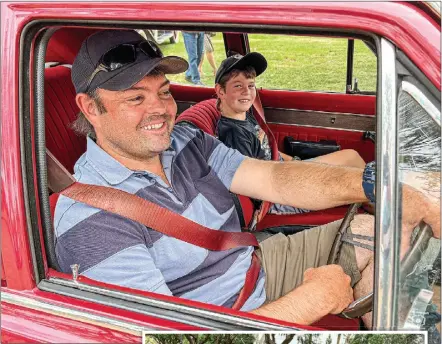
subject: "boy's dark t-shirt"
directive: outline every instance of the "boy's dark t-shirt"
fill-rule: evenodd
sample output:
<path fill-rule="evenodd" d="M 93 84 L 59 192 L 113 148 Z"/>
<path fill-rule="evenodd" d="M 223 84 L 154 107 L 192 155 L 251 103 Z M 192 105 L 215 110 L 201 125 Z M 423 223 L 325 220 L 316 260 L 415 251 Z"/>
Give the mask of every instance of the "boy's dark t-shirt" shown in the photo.
<path fill-rule="evenodd" d="M 244 155 L 250 157 L 265 160 L 271 160 L 271 150 L 268 142 L 268 138 L 251 113 L 247 111 L 245 120 L 238 120 L 222 116 L 218 122 L 216 129 L 216 134 L 221 142 L 222 142 L 227 146 L 237 150 Z M 301 209 L 286 205 L 277 204 L 273 204 L 269 210 L 269 213 L 274 214 L 295 214 L 308 212 L 310 210 Z M 258 140 L 261 133 L 262 141 Z M 282 162 L 282 158 L 279 154 L 279 158 Z"/>
<path fill-rule="evenodd" d="M 218 122 L 216 130 L 216 134 L 220 140 L 227 146 L 235 149 L 244 155 L 250 157 L 265 160 L 271 160 L 271 151 L 268 142 L 267 136 L 264 133 L 263 142 L 259 140 L 258 135 L 262 130 L 256 120 L 250 112 L 246 112 L 246 120 L 238 120 L 222 116 Z"/>

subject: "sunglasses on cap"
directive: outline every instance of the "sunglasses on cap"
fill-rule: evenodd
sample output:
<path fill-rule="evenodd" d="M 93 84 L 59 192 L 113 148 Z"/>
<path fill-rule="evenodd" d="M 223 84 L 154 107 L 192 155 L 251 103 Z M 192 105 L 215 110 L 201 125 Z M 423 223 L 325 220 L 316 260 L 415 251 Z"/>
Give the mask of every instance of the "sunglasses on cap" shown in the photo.
<path fill-rule="evenodd" d="M 142 52 L 149 57 L 154 58 L 162 58 L 163 54 L 157 45 L 151 41 L 140 41 L 142 42 L 129 43 L 125 43 L 115 46 L 102 55 L 97 66 L 89 78 L 85 89 L 85 93 L 88 92 L 89 87 L 98 72 L 112 72 L 135 62 L 137 58 L 138 52 Z"/>

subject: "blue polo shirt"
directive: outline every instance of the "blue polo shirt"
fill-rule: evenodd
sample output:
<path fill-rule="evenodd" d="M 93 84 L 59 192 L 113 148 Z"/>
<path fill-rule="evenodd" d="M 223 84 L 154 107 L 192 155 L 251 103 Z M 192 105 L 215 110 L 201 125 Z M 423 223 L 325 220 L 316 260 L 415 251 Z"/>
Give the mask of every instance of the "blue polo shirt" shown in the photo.
<path fill-rule="evenodd" d="M 236 248 L 225 251 L 210 251 L 162 234 L 141 224 L 115 214 L 74 201 L 64 196 L 60 196 L 55 210 L 54 223 L 56 238 L 56 253 L 62 272 L 71 273 L 70 264 L 80 264 L 80 274 L 93 279 L 122 286 L 190 299 L 231 308 L 244 284 L 246 273 L 250 265 L 253 247 Z M 233 232 L 240 232 L 240 224 L 232 196 L 229 191 L 234 174 L 245 157 L 235 150 L 228 148 L 215 138 L 193 128 L 176 126 L 171 135 L 171 147 L 160 155 L 163 167 L 171 186 L 167 185 L 160 177 L 147 171 L 134 171 L 125 167 L 100 148 L 92 139 L 87 138 L 87 150 L 75 164 L 75 179 L 82 183 L 115 187 L 156 203 L 211 229 Z M 241 309 L 245 311 L 257 308 L 265 302 L 264 275 L 262 270 L 254 291 Z"/>

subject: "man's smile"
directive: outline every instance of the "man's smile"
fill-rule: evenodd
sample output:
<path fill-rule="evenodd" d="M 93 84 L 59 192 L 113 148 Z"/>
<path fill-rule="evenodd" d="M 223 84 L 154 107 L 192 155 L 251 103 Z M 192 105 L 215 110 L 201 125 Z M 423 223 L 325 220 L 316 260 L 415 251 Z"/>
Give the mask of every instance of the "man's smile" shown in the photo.
<path fill-rule="evenodd" d="M 163 128 L 163 127 L 165 123 L 166 122 L 162 122 L 162 123 L 147 125 L 142 127 L 143 130 L 157 130 Z"/>

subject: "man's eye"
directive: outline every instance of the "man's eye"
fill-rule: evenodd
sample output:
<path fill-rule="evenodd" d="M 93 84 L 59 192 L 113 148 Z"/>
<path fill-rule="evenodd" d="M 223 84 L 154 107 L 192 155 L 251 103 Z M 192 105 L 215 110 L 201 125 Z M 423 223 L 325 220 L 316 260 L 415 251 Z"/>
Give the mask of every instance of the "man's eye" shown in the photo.
<path fill-rule="evenodd" d="M 161 95 L 166 96 L 170 96 L 171 95 L 171 91 L 169 90 L 165 90 L 167 91 L 163 91 L 162 90 Z"/>
<path fill-rule="evenodd" d="M 255 88 L 255 84 L 250 84 L 249 87 L 250 88 L 252 89 Z"/>
<path fill-rule="evenodd" d="M 141 96 L 138 96 L 128 99 L 129 102 L 134 103 L 138 103 L 142 102 L 144 98 Z"/>

